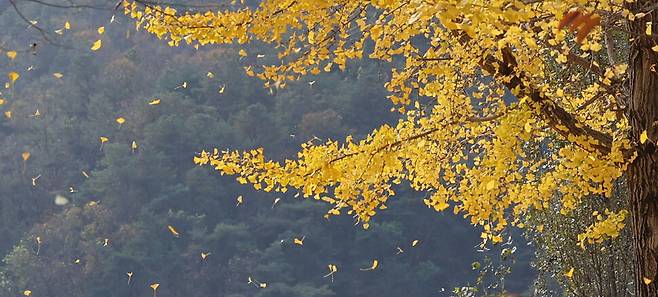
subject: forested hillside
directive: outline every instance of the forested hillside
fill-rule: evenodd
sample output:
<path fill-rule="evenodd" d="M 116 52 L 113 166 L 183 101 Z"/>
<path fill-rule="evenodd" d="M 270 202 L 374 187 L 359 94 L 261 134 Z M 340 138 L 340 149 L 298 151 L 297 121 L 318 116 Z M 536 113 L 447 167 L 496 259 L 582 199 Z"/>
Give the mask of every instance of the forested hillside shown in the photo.
<path fill-rule="evenodd" d="M 392 203 L 365 231 L 349 216 L 322 218 L 330 206 L 302 198 L 295 190 L 282 194 L 257 193 L 253 188 L 194 164 L 191 159 L 202 149 L 220 147 L 233 150 L 263 146 L 275 159 L 292 158 L 302 143 L 364 136 L 382 123 L 398 121 L 383 87 L 392 66 L 366 60 L 350 64 L 346 72 L 334 71 L 310 77 L 282 88 L 265 88 L 262 81 L 245 74 L 244 68 L 261 60 L 275 60 L 276 54 L 269 48 L 249 45 L 250 56 L 242 58 L 237 47 L 205 48 L 170 48 L 135 28 L 134 23 L 108 5 L 103 9 L 63 9 L 22 2 L 21 11 L 30 20 L 37 20 L 39 28 L 56 28 L 48 42 L 10 7 L 1 7 L 0 73 L 17 72 L 21 76 L 1 93 L 0 142 L 0 250 L 0 296 L 17 296 L 30 289 L 32 296 L 148 296 L 157 290 L 157 296 L 298 297 L 359 296 L 444 296 L 455 288 L 475 283 L 484 255 L 498 260 L 500 252 L 477 253 L 480 234 L 457 215 L 436 213 L 422 204 L 422 194 L 400 187 Z M 530 287 L 533 276 L 526 264 L 514 266 L 516 276 L 506 280 L 511 292 L 522 292 Z M 103 42 L 98 50 L 89 50 L 97 39 Z M 14 58 L 7 55 L 8 49 L 20 49 Z M 531 253 L 524 246 L 517 253 Z"/>

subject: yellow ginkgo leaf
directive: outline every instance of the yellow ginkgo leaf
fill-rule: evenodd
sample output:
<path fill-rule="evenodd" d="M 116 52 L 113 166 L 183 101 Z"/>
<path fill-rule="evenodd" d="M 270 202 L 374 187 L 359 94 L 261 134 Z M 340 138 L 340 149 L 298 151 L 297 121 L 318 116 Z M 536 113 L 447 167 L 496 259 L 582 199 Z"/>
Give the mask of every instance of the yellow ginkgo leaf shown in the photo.
<path fill-rule="evenodd" d="M 652 34 L 652 22 L 646 22 L 646 26 L 645 31 L 646 35 L 651 36 Z"/>
<path fill-rule="evenodd" d="M 486 189 L 488 190 L 491 190 L 495 188 L 496 184 L 496 181 L 494 180 L 489 181 L 486 185 Z"/>
<path fill-rule="evenodd" d="M 153 292 L 153 296 L 156 297 L 156 293 L 159 286 L 159 283 L 154 283 L 149 286 L 152 288 Z"/>
<path fill-rule="evenodd" d="M 174 237 L 179 237 L 180 235 L 178 231 L 171 225 L 168 225 L 167 227 L 170 232 L 171 232 Z"/>
<path fill-rule="evenodd" d="M 372 264 L 371 267 L 367 268 L 363 268 L 359 270 L 363 271 L 367 271 L 374 270 L 378 267 L 378 260 L 374 259 Z"/>
<path fill-rule="evenodd" d="M 121 117 L 117 117 L 115 121 L 120 125 L 121 125 L 126 122 L 125 118 Z"/>
<path fill-rule="evenodd" d="M 0 105 L 4 105 L 5 101 L 5 99 L 1 98 L 0 99 Z"/>
<path fill-rule="evenodd" d="M 202 260 L 204 260 L 212 253 L 208 252 L 202 252 L 200 253 Z"/>
<path fill-rule="evenodd" d="M 305 236 L 301 236 L 303 237 L 301 239 L 297 238 L 294 238 L 293 240 L 294 244 L 296 244 L 302 246 L 303 246 L 303 242 L 305 238 Z"/>
<path fill-rule="evenodd" d="M 7 119 L 11 119 L 12 117 L 12 111 L 6 111 L 5 110 L 4 115 Z"/>
<path fill-rule="evenodd" d="M 565 274 L 564 275 L 569 278 L 572 278 L 575 270 L 576 269 L 572 267 L 569 271 L 565 272 Z"/>
<path fill-rule="evenodd" d="M 17 52 L 15 51 L 10 51 L 6 52 L 7 57 L 12 60 L 16 58 L 17 54 Z"/>
<path fill-rule="evenodd" d="M 152 100 L 147 104 L 152 105 L 156 105 L 160 104 L 161 100 L 159 99 L 154 99 Z"/>
<path fill-rule="evenodd" d="M 31 155 L 30 152 L 26 151 L 22 153 L 22 158 L 25 162 L 26 161 L 30 158 Z"/>
<path fill-rule="evenodd" d="M 86 173 L 83 169 L 82 174 L 85 178 L 89 178 L 90 177 L 87 172 Z"/>
<path fill-rule="evenodd" d="M 207 77 L 210 78 L 214 78 L 215 75 L 211 72 L 207 72 Z"/>
<path fill-rule="evenodd" d="M 658 52 L 658 45 L 654 46 L 651 48 L 654 52 Z"/>
<path fill-rule="evenodd" d="M 102 45 L 102 41 L 100 39 L 98 40 L 97 41 L 93 43 L 92 47 L 90 48 L 92 51 L 96 51 L 100 49 Z"/>
<path fill-rule="evenodd" d="M 261 288 L 266 288 L 267 287 L 267 283 L 263 283 L 265 282 L 259 284 L 260 289 Z"/>
<path fill-rule="evenodd" d="M 653 280 L 649 278 L 645 277 L 643 277 L 643 281 L 645 285 L 649 285 L 651 284 Z"/>
<path fill-rule="evenodd" d="M 224 90 L 225 92 L 225 87 L 227 86 L 223 85 L 218 91 L 219 94 L 223 94 Z"/>
<path fill-rule="evenodd" d="M 244 49 L 240 49 L 239 54 L 239 56 L 243 57 L 247 56 L 247 53 Z"/>
<path fill-rule="evenodd" d="M 31 290 L 24 290 L 23 293 L 24 296 L 31 296 L 32 292 Z"/>
<path fill-rule="evenodd" d="M 20 74 L 16 72 L 12 71 L 13 72 L 9 72 L 8 75 L 10 82 L 13 83 L 20 78 Z"/>
<path fill-rule="evenodd" d="M 97 30 L 98 34 L 103 34 L 105 31 L 105 27 L 103 26 L 99 27 Z"/>
<path fill-rule="evenodd" d="M 645 130 L 641 133 L 640 138 L 640 143 L 643 144 L 648 140 L 648 137 L 647 130 Z"/>
<path fill-rule="evenodd" d="M 102 136 L 100 137 L 99 138 L 99 139 L 101 143 L 105 143 L 109 141 L 109 138 Z"/>
<path fill-rule="evenodd" d="M 132 280 L 133 272 L 127 272 L 126 274 L 128 277 L 128 284 L 130 284 L 131 278 Z"/>
<path fill-rule="evenodd" d="M 63 77 L 63 74 L 58 72 L 54 73 L 53 72 L 53 76 L 56 78 L 58 78 L 58 79 Z"/>
<path fill-rule="evenodd" d="M 80 264 L 81 262 L 82 261 L 78 258 L 77 258 L 72 262 L 75 264 Z"/>
<path fill-rule="evenodd" d="M 333 283 L 333 275 L 338 271 L 337 266 L 333 264 L 329 264 L 328 267 L 329 271 L 330 272 L 322 277 L 326 277 L 324 278 L 331 276 L 331 279 Z"/>
<path fill-rule="evenodd" d="M 137 150 L 138 146 L 138 143 L 137 145 L 136 141 L 133 140 L 131 144 L 131 148 L 133 152 L 133 153 Z"/>
<path fill-rule="evenodd" d="M 67 20 L 64 25 L 64 28 L 68 30 L 72 27 L 71 26 L 69 22 Z"/>
<path fill-rule="evenodd" d="M 413 240 L 411 244 L 412 247 L 414 247 L 420 243 L 420 241 L 418 240 Z"/>
<path fill-rule="evenodd" d="M 236 206 L 238 206 L 243 203 L 243 196 L 241 195 L 239 195 L 236 200 L 237 200 L 237 202 Z"/>

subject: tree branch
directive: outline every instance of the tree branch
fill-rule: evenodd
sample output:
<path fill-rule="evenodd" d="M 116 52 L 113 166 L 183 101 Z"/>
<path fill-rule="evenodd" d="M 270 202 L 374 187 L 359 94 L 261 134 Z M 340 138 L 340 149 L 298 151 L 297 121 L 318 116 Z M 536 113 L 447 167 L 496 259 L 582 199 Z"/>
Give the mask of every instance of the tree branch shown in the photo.
<path fill-rule="evenodd" d="M 484 58 L 481 62 L 481 67 L 491 75 L 498 78 L 506 78 L 498 80 L 510 90 L 518 90 L 517 96 L 522 97 L 526 96 L 534 103 L 538 104 L 540 114 L 557 133 L 568 139 L 572 137 L 586 137 L 594 141 L 590 148 L 583 147 L 588 150 L 593 150 L 604 155 L 610 153 L 612 148 L 612 136 L 593 129 L 585 124 L 578 121 L 574 116 L 554 102 L 543 93 L 529 85 L 523 82 L 522 78 L 515 72 L 516 64 L 516 60 L 510 48 L 502 49 L 503 62 L 490 55 Z"/>

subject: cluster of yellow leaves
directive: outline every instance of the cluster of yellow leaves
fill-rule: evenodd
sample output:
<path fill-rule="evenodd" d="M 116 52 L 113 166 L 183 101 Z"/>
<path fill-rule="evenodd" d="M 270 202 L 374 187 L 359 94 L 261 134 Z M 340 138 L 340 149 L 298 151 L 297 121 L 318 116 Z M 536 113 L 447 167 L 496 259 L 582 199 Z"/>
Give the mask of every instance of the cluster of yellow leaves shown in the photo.
<path fill-rule="evenodd" d="M 585 242 L 590 244 L 597 243 L 601 243 L 607 239 L 618 237 L 625 224 L 624 222 L 628 214 L 628 210 L 622 210 L 616 213 L 606 209 L 603 215 L 596 211 L 592 215 L 596 217 L 596 222 L 587 228 L 584 233 L 578 235 L 579 245 L 582 249 L 585 249 Z"/>
<path fill-rule="evenodd" d="M 398 62 L 385 86 L 403 116 L 397 124 L 381 126 L 363 139 L 304 144 L 296 159 L 279 163 L 266 160 L 261 149 L 239 152 L 204 151 L 194 158 L 195 164 L 212 166 L 223 174 L 235 175 L 240 183 L 253 185 L 256 190 L 287 192 L 292 187 L 302 194 L 332 204 L 331 215 L 340 214 L 344 210 L 367 228 L 371 217 L 386 206 L 396 184 L 406 181 L 416 190 L 432 194 L 424 202 L 439 212 L 449 208 L 486 229 L 486 238 L 496 242 L 502 239 L 495 234 L 510 224 L 522 226 L 519 219 L 530 208 L 543 209 L 556 194 L 562 197 L 564 213 L 576 208 L 581 200 L 592 194 L 611 195 L 613 181 L 623 174 L 628 160 L 624 152 L 632 145 L 627 136 L 628 122 L 614 111 L 618 97 L 608 92 L 624 75 L 627 65 L 599 65 L 594 59 L 588 70 L 570 63 L 574 59 L 589 60 L 603 49 L 601 27 L 593 27 L 577 47 L 568 32 L 558 29 L 559 22 L 574 5 L 584 15 L 628 15 L 622 0 L 586 1 L 468 1 L 446 0 L 421 1 L 381 0 L 302 0 L 262 1 L 257 8 L 230 4 L 218 11 L 180 12 L 173 8 L 140 4 L 124 0 L 125 13 L 136 20 L 136 25 L 175 46 L 185 43 L 195 47 L 216 44 L 242 44 L 257 40 L 273 44 L 278 50 L 279 64 L 244 67 L 247 73 L 263 79 L 266 87 L 283 87 L 287 81 L 336 69 L 345 69 L 348 60 L 366 58 Z M 587 132 L 595 131 L 610 136 L 609 144 Z M 506 67 L 504 60 L 515 68 L 504 76 L 495 73 Z M 528 155 L 528 147 L 535 147 L 541 154 Z M 507 61 L 504 52 L 513 54 L 513 61 Z M 558 109 L 572 118 L 557 116 Z M 246 51 L 240 49 L 239 56 L 249 56 Z M 422 107 L 420 100 L 431 101 Z"/>

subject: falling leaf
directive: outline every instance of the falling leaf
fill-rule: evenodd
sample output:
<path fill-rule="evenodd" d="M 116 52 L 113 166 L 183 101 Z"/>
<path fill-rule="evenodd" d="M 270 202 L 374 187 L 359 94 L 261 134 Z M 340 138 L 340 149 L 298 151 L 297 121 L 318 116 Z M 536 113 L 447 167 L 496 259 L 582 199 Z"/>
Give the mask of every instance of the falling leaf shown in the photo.
<path fill-rule="evenodd" d="M 247 53 L 244 49 L 240 49 L 239 52 L 239 56 L 244 57 L 248 56 L 247 55 Z"/>
<path fill-rule="evenodd" d="M 133 272 L 127 272 L 126 274 L 128 277 L 128 284 L 130 284 L 131 278 L 132 280 Z"/>
<path fill-rule="evenodd" d="M 12 117 L 12 111 L 5 111 L 4 114 L 7 119 L 11 119 Z"/>
<path fill-rule="evenodd" d="M 1 98 L 0 99 L 0 105 L 4 105 L 5 101 L 5 99 Z"/>
<path fill-rule="evenodd" d="M 212 253 L 208 252 L 202 252 L 200 253 L 202 260 L 204 260 Z"/>
<path fill-rule="evenodd" d="M 209 78 L 213 78 L 216 76 L 211 72 L 207 72 L 207 77 Z"/>
<path fill-rule="evenodd" d="M 223 94 L 224 91 L 226 86 L 224 84 L 218 91 L 219 94 Z"/>
<path fill-rule="evenodd" d="M 63 35 L 63 29 L 58 29 L 53 31 L 55 32 L 55 33 L 59 35 Z"/>
<path fill-rule="evenodd" d="M 183 82 L 182 86 L 183 88 L 187 88 L 187 82 L 185 82 L 187 81 Z"/>
<path fill-rule="evenodd" d="M 374 270 L 378 267 L 378 260 L 374 259 L 372 264 L 371 267 L 367 268 L 363 268 L 359 270 L 363 271 L 367 271 Z"/>
<path fill-rule="evenodd" d="M 31 155 L 30 152 L 26 151 L 22 153 L 22 158 L 25 162 L 26 161 L 30 158 Z"/>
<path fill-rule="evenodd" d="M 156 292 L 159 286 L 159 283 L 154 283 L 149 286 L 151 287 L 153 291 L 153 295 L 154 297 L 156 296 Z"/>
<path fill-rule="evenodd" d="M 57 196 L 56 194 L 54 201 L 55 205 L 62 206 L 63 206 L 69 203 L 69 199 L 63 196 L 58 194 Z"/>
<path fill-rule="evenodd" d="M 71 27 L 70 23 L 67 21 L 66 21 L 64 25 L 64 28 L 67 30 L 69 30 Z"/>
<path fill-rule="evenodd" d="M 10 51 L 6 52 L 7 57 L 12 60 L 16 58 L 17 54 L 17 52 L 15 51 Z"/>
<path fill-rule="evenodd" d="M 97 30 L 98 34 L 103 34 L 105 31 L 105 27 L 103 26 L 99 27 Z"/>
<path fill-rule="evenodd" d="M 334 278 L 333 275 L 338 271 L 337 266 L 333 264 L 330 264 L 328 265 L 329 273 L 323 276 L 325 278 L 331 276 L 331 280 L 333 283 Z"/>
<path fill-rule="evenodd" d="M 161 100 L 159 99 L 154 99 L 152 100 L 147 104 L 152 105 L 156 105 L 160 104 Z"/>
<path fill-rule="evenodd" d="M 92 51 L 96 51 L 100 49 L 102 45 L 102 41 L 100 39 L 98 40 L 97 41 L 93 43 L 92 47 L 90 48 Z"/>
<path fill-rule="evenodd" d="M 13 83 L 17 80 L 19 79 L 20 75 L 19 73 L 15 72 L 11 71 L 13 72 L 8 73 L 8 76 L 11 83 Z"/>
<path fill-rule="evenodd" d="M 33 177 L 32 178 L 32 185 L 35 186 L 38 184 L 36 183 L 39 178 L 41 177 L 41 174 L 37 175 L 39 176 Z"/>
<path fill-rule="evenodd" d="M 106 237 L 103 241 L 103 247 L 107 247 L 109 244 L 109 239 L 107 238 Z"/>
<path fill-rule="evenodd" d="M 257 58 L 263 58 L 266 56 L 263 54 L 259 54 L 258 53 Z"/>
<path fill-rule="evenodd" d="M 58 78 L 58 79 L 63 77 L 63 74 L 58 72 L 54 73 L 53 72 L 53 76 L 56 78 Z"/>
<path fill-rule="evenodd" d="M 82 174 L 85 178 L 89 178 L 88 172 L 87 174 L 83 169 Z"/>
<path fill-rule="evenodd" d="M 271 208 L 274 208 L 275 205 L 278 204 L 281 199 L 282 198 L 275 198 Z"/>
<path fill-rule="evenodd" d="M 37 248 L 36 255 L 39 255 L 41 246 L 41 238 L 38 236 L 36 236 L 35 240 L 37 243 Z"/>
<path fill-rule="evenodd" d="M 77 258 L 72 262 L 75 264 L 80 264 L 81 262 L 82 261 L 78 258 Z"/>
<path fill-rule="evenodd" d="M 643 281 L 645 285 L 649 285 L 651 284 L 653 280 L 649 278 L 645 277 L 643 277 Z"/>
<path fill-rule="evenodd" d="M 576 269 L 572 267 L 569 271 L 564 274 L 566 277 L 571 278 L 572 278 L 575 270 Z"/>
<path fill-rule="evenodd" d="M 253 77 L 255 74 L 253 70 L 252 71 L 252 66 L 249 66 L 244 68 L 247 75 L 251 77 Z"/>
<path fill-rule="evenodd" d="M 171 225 L 168 225 L 167 227 L 170 232 L 171 232 L 174 237 L 179 237 L 180 235 L 178 231 Z"/>
<path fill-rule="evenodd" d="M 404 251 L 401 247 L 397 246 L 397 253 L 395 254 L 399 254 L 404 253 Z"/>
<path fill-rule="evenodd" d="M 236 200 L 237 200 L 237 202 L 236 206 L 238 206 L 243 203 L 243 196 L 241 195 L 239 195 Z"/>
<path fill-rule="evenodd" d="M 109 141 L 109 138 L 101 136 L 100 139 L 99 137 L 101 143 L 105 143 Z"/>
<path fill-rule="evenodd" d="M 303 242 L 305 238 L 305 234 L 301 239 L 295 238 L 293 240 L 294 244 L 296 244 L 302 246 L 303 246 Z"/>
<path fill-rule="evenodd" d="M 134 139 L 131 144 L 131 148 L 133 153 L 137 150 L 138 146 L 138 145 Z"/>
<path fill-rule="evenodd" d="M 421 242 L 418 240 L 413 240 L 411 246 L 414 247 Z"/>
<path fill-rule="evenodd" d="M 643 144 L 648 140 L 647 130 L 645 130 L 641 133 L 640 138 L 640 143 Z"/>
<path fill-rule="evenodd" d="M 32 292 L 31 290 L 24 290 L 23 293 L 24 296 L 31 296 Z"/>
<path fill-rule="evenodd" d="M 115 121 L 120 125 L 121 125 L 126 122 L 125 118 L 121 117 L 117 117 Z"/>

